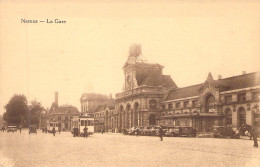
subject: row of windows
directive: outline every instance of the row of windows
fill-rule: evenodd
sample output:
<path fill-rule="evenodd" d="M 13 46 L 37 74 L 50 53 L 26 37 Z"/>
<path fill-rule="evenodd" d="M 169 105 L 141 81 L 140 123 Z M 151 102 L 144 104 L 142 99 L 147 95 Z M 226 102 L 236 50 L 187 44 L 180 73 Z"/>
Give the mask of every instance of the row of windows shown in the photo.
<path fill-rule="evenodd" d="M 93 116 L 96 117 L 104 117 L 104 113 L 97 113 Z"/>
<path fill-rule="evenodd" d="M 242 102 L 246 101 L 246 93 L 244 92 L 245 93 L 241 93 L 237 94 L 237 100 L 238 102 Z M 260 93 L 258 92 L 253 92 L 252 95 L 252 100 L 259 101 L 260 95 Z M 232 95 L 227 95 L 229 96 L 225 96 L 225 103 L 231 103 L 232 101 Z"/>
<path fill-rule="evenodd" d="M 94 121 L 92 120 L 81 120 L 81 126 L 94 126 Z"/>
<path fill-rule="evenodd" d="M 193 107 L 191 108 L 198 107 L 198 100 L 193 100 L 192 102 L 192 106 L 189 105 L 189 101 L 184 101 L 183 104 L 183 108 L 186 108 Z M 182 108 L 181 107 L 181 103 L 179 102 L 175 102 L 177 103 L 172 104 L 174 103 L 169 103 L 167 107 L 167 109 L 172 110 L 174 107 L 173 108 L 174 104 L 176 109 Z M 242 102 L 246 101 L 246 93 L 240 93 L 238 94 L 237 95 L 237 100 L 238 102 Z M 252 100 L 257 101 L 259 101 L 260 99 L 260 92 L 253 92 L 252 95 Z M 225 96 L 224 101 L 225 99 L 225 103 L 231 103 L 232 101 L 232 95 L 227 95 L 229 96 Z M 162 106 L 162 109 L 166 109 L 166 107 L 164 103 Z"/>
<path fill-rule="evenodd" d="M 184 101 L 183 104 L 183 108 L 189 108 L 190 107 L 189 103 L 189 101 Z M 193 100 L 192 102 L 192 106 L 191 107 L 197 107 L 198 105 L 198 100 Z M 181 108 L 181 103 L 179 102 L 174 103 L 175 105 L 175 107 L 176 109 Z M 169 103 L 167 107 L 168 107 L 169 110 L 172 110 L 173 108 L 173 103 Z M 162 109 L 167 109 L 164 107 L 166 107 L 164 103 L 162 106 Z"/>
<path fill-rule="evenodd" d="M 72 118 L 72 117 L 65 116 L 64 120 L 65 118 L 65 121 L 68 121 L 70 117 L 70 121 Z M 62 119 L 62 117 L 60 116 L 58 116 L 58 121 L 61 121 Z"/>

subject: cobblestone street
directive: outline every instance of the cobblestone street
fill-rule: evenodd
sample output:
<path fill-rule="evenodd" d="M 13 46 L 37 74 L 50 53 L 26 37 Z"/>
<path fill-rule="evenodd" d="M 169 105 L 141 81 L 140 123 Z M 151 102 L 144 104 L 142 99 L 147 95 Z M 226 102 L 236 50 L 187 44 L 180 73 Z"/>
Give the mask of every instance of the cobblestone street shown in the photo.
<path fill-rule="evenodd" d="M 245 167 L 249 167 L 260 166 L 260 149 L 252 147 L 254 141 L 239 139 L 225 139 L 203 138 L 180 138 L 182 137 L 168 138 L 165 137 L 163 142 L 159 141 L 159 137 L 152 137 L 142 136 L 138 137 L 112 133 L 100 134 L 95 134 L 87 138 L 77 137 L 72 137 L 72 133 L 64 132 L 55 136 L 38 131 L 38 134 L 28 134 L 28 130 L 23 130 L 21 134 L 19 132 L 13 133 L 0 132 L 0 166 L 30 167 L 41 166 L 47 167 L 52 166 L 121 166 L 181 166 L 198 166 L 202 167 L 215 166 L 226 167 L 224 166 Z"/>

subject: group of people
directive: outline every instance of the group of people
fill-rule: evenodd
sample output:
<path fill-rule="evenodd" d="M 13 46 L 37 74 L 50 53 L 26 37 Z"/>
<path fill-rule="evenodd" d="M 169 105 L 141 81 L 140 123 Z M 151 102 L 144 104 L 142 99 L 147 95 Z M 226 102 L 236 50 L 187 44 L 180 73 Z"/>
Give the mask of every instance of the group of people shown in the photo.
<path fill-rule="evenodd" d="M 73 137 L 78 136 L 80 136 L 80 131 L 78 127 L 74 127 L 73 130 Z M 85 139 L 88 135 L 88 128 L 85 126 L 83 130 L 83 136 Z"/>
<path fill-rule="evenodd" d="M 45 133 L 49 132 L 53 133 L 53 136 L 55 136 L 56 132 L 56 130 L 54 126 L 51 131 L 48 131 L 47 127 L 46 127 L 42 129 L 42 132 Z M 59 135 L 61 131 L 61 128 L 59 126 L 58 129 Z"/>
<path fill-rule="evenodd" d="M 163 141 L 163 138 L 164 132 L 162 128 L 163 127 L 160 127 L 158 133 L 159 131 L 159 136 L 161 141 Z M 135 132 L 136 137 L 139 137 L 141 132 L 141 131 L 138 127 L 137 129 L 136 127 Z"/>
<path fill-rule="evenodd" d="M 2 130 L 3 133 L 6 129 L 6 128 L 3 124 L 1 131 Z"/>

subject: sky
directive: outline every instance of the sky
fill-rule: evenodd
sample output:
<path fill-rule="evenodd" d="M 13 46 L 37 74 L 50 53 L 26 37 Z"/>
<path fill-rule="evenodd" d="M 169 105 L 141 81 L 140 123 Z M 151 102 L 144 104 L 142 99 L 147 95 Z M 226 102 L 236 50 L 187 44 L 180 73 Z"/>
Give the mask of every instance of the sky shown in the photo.
<path fill-rule="evenodd" d="M 105 0 L 97 2 L 93 1 L 62 1 L 56 0 L 50 1 L 0 0 L 0 115 L 5 111 L 4 107 L 14 94 L 24 94 L 29 102 L 36 98 L 45 108 L 49 108 L 54 100 L 54 92 L 59 91 L 59 105 L 66 104 L 75 105 L 80 111 L 80 98 L 82 93 L 91 92 L 106 94 L 115 94 L 121 92 L 123 87 L 124 75 L 122 68 L 127 59 L 129 47 L 135 43 L 142 45 L 142 55 L 151 63 L 158 63 L 164 66 L 163 74 L 171 76 L 178 87 L 183 87 L 204 82 L 210 71 L 216 80 L 219 74 L 224 78 L 242 74 L 242 71 L 251 72 L 260 71 L 259 61 L 260 45 L 260 2 L 254 1 L 213 1 L 208 0 L 186 1 L 146 1 L 142 0 L 136 1 L 129 1 Z M 21 19 L 42 20 L 66 20 L 66 24 L 36 23 L 21 23 Z"/>

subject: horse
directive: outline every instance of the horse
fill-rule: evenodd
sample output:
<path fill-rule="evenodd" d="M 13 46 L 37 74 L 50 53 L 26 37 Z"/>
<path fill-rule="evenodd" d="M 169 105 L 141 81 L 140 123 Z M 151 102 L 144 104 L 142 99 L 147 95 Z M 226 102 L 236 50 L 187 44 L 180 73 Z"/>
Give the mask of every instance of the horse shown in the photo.
<path fill-rule="evenodd" d="M 241 127 L 240 127 L 238 131 L 239 131 L 239 134 L 243 136 L 249 136 L 251 141 L 253 135 L 252 132 L 253 134 L 252 130 L 253 132 L 253 127 L 251 125 L 247 125 L 246 123 L 243 123 Z M 257 135 L 257 137 L 260 133 L 260 127 L 254 127 L 255 128 L 255 132 Z M 248 134 L 245 133 L 248 132 Z"/>

